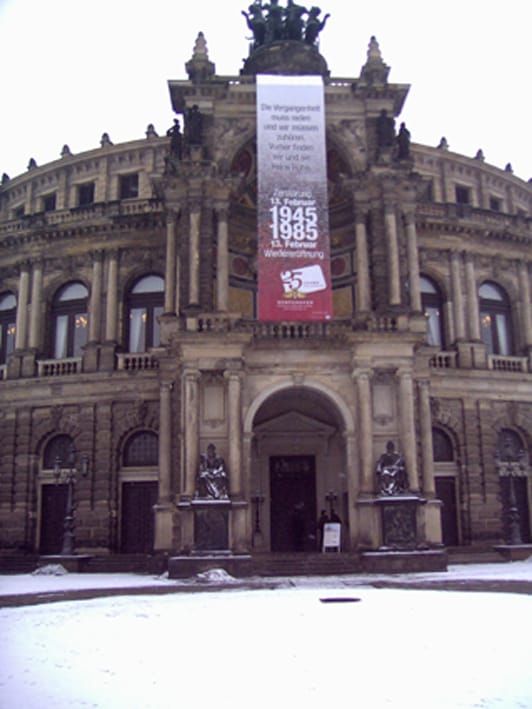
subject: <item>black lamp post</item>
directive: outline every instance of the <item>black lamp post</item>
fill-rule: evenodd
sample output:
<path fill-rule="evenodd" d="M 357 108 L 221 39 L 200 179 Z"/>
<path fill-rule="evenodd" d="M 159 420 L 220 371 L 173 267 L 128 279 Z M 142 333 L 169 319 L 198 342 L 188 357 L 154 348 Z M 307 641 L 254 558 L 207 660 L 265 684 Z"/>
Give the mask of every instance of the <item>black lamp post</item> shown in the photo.
<path fill-rule="evenodd" d="M 508 478 L 508 502 L 505 511 L 508 527 L 508 544 L 517 546 L 523 543 L 521 531 L 520 516 L 517 501 L 514 478 L 522 476 L 525 472 L 525 452 L 521 449 L 517 453 L 501 452 L 497 451 L 496 458 L 496 464 L 499 474 Z"/>
<path fill-rule="evenodd" d="M 89 469 L 89 458 L 87 454 L 79 454 L 75 447 L 71 446 L 66 461 L 62 461 L 59 455 L 55 457 L 54 476 L 57 484 L 63 481 L 67 486 L 67 498 L 64 521 L 64 528 L 61 555 L 75 555 L 75 539 L 74 535 L 75 525 L 75 515 L 74 488 L 76 481 L 76 477 L 80 472 L 83 478 L 87 477 Z"/>

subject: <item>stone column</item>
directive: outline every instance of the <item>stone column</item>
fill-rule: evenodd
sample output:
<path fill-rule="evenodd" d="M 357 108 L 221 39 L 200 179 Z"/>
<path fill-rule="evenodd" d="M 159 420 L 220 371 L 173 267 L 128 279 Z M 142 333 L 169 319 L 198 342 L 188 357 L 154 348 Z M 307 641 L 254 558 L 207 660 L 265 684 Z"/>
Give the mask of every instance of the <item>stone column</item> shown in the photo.
<path fill-rule="evenodd" d="M 466 277 L 467 299 L 467 309 L 469 329 L 469 338 L 472 340 L 480 340 L 480 327 L 479 304 L 475 270 L 473 256 L 466 253 Z"/>
<path fill-rule="evenodd" d="M 16 322 L 15 345 L 15 350 L 25 350 L 27 342 L 28 316 L 28 305 L 30 278 L 29 271 L 29 264 L 25 263 L 20 266 L 19 285 L 17 303 Z"/>
<path fill-rule="evenodd" d="M 400 305 L 401 301 L 400 278 L 399 256 L 398 245 L 396 216 L 393 206 L 385 206 L 385 223 L 386 239 L 388 251 L 388 260 L 389 298 L 389 305 Z"/>
<path fill-rule="evenodd" d="M 226 312 L 228 310 L 229 292 L 229 246 L 228 223 L 228 206 L 224 203 L 216 206 L 216 212 L 218 220 L 217 233 L 217 310 Z"/>
<path fill-rule="evenodd" d="M 103 252 L 99 251 L 93 253 L 92 285 L 89 315 L 89 343 L 96 343 L 100 341 L 101 331 L 102 294 L 103 274 Z"/>
<path fill-rule="evenodd" d="M 165 291 L 164 310 L 165 314 L 172 314 L 175 312 L 176 294 L 176 214 L 172 211 L 168 211 L 166 219 L 166 253 L 165 276 Z"/>
<path fill-rule="evenodd" d="M 199 305 L 199 300 L 200 250 L 200 228 L 201 214 L 199 201 L 193 201 L 190 206 L 190 218 L 189 267 L 189 305 Z"/>
<path fill-rule="evenodd" d="M 172 383 L 162 381 L 160 389 L 160 415 L 159 438 L 159 482 L 158 501 L 154 508 L 155 518 L 154 551 L 159 552 L 168 551 L 173 548 L 173 528 L 174 506 L 171 502 L 171 406 L 171 399 Z"/>
<path fill-rule="evenodd" d="M 196 475 L 199 462 L 199 389 L 200 371 L 193 369 L 187 369 L 184 374 L 184 406 L 185 416 L 184 420 L 185 432 L 185 469 L 183 477 L 183 494 L 190 496 L 194 496 Z"/>
<path fill-rule="evenodd" d="M 160 388 L 160 411 L 159 434 L 159 504 L 165 504 L 169 502 L 171 494 L 171 438 L 172 420 L 171 401 L 172 383 L 168 382 L 162 382 Z"/>
<path fill-rule="evenodd" d="M 430 384 L 428 380 L 418 382 L 420 414 L 421 440 L 421 453 L 423 469 L 423 492 L 427 497 L 432 498 L 435 496 L 435 486 L 433 456 L 432 423 L 430 400 Z"/>
<path fill-rule="evenodd" d="M 112 251 L 108 253 L 107 259 L 108 263 L 107 284 L 106 318 L 105 337 L 106 342 L 115 342 L 117 338 L 117 305 L 118 295 L 117 291 L 118 285 L 118 251 Z"/>
<path fill-rule="evenodd" d="M 42 289 L 43 277 L 42 265 L 39 261 L 33 264 L 30 319 L 29 336 L 29 349 L 39 349 L 41 329 L 40 327 L 41 319 Z"/>
<path fill-rule="evenodd" d="M 238 497 L 242 496 L 242 452 L 241 429 L 241 376 L 239 371 L 233 371 L 229 370 L 224 374 L 228 384 L 227 392 L 228 400 L 228 409 L 229 465 L 230 483 L 229 488 L 232 497 Z"/>
<path fill-rule="evenodd" d="M 366 220 L 366 216 L 365 212 L 357 213 L 355 230 L 356 236 L 356 267 L 357 271 L 356 294 L 356 310 L 359 312 L 368 312 L 370 309 L 370 288 L 369 265 Z"/>
<path fill-rule="evenodd" d="M 359 488 L 360 494 L 367 496 L 372 495 L 374 491 L 373 458 L 373 454 L 372 441 L 373 437 L 372 424 L 372 407 L 370 381 L 370 371 L 365 369 L 357 369 L 352 373 L 356 383 L 360 433 L 359 438 L 360 454 L 359 459 L 360 463 L 361 477 Z"/>
<path fill-rule="evenodd" d="M 532 345 L 532 321 L 531 298 L 530 284 L 528 266 L 527 261 L 519 261 L 519 287 L 521 300 L 522 318 L 523 337 L 525 345 L 529 347 Z"/>
<path fill-rule="evenodd" d="M 421 312 L 422 308 L 421 298 L 419 264 L 417 231 L 415 221 L 415 216 L 413 212 L 409 212 L 405 215 L 406 221 L 407 247 L 408 259 L 408 268 L 409 272 L 411 308 L 417 312 Z"/>
<path fill-rule="evenodd" d="M 457 340 L 463 340 L 466 338 L 464 312 L 464 302 L 462 288 L 461 260 L 460 255 L 457 251 L 451 251 L 451 278 L 453 305 L 453 315 L 455 336 Z"/>
<path fill-rule="evenodd" d="M 408 476 L 409 487 L 412 492 L 419 491 L 417 468 L 416 442 L 414 399 L 412 375 L 410 371 L 399 371 L 398 375 L 399 379 L 399 413 L 401 436 L 401 448 L 400 452 L 404 455 Z"/>

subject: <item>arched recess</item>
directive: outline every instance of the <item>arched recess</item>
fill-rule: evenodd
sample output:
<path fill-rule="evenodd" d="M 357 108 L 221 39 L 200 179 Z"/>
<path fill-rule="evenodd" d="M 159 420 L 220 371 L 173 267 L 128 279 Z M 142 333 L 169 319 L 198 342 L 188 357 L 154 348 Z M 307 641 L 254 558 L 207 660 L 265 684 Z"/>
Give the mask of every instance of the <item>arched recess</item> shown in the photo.
<path fill-rule="evenodd" d="M 125 553 L 148 553 L 153 551 L 155 526 L 154 507 L 158 498 L 158 454 L 159 440 L 156 432 L 145 429 L 132 431 L 122 442 L 119 458 L 119 484 L 120 530 L 120 550 Z"/>
<path fill-rule="evenodd" d="M 445 546 L 457 546 L 460 542 L 459 497 L 460 482 L 456 446 L 452 436 L 441 427 L 435 425 L 432 430 L 434 471 L 436 495 L 442 502 L 441 518 L 442 522 L 442 540 Z"/>
<path fill-rule="evenodd" d="M 495 460 L 498 474 L 502 512 L 502 530 L 505 541 L 510 544 L 530 544 L 531 538 L 529 493 L 530 483 L 530 464 L 529 455 L 521 434 L 513 428 L 506 427 L 499 430 L 497 437 Z"/>
<path fill-rule="evenodd" d="M 348 476 L 356 467 L 352 459 L 354 422 L 350 410 L 338 396 L 320 385 L 286 383 L 262 392 L 249 408 L 244 424 L 251 497 L 260 505 L 259 524 L 254 526 L 253 547 L 257 550 L 280 552 L 316 552 L 318 543 L 316 523 L 321 510 L 331 511 L 331 505 L 343 521 L 344 550 L 349 547 L 349 493 L 354 489 Z"/>

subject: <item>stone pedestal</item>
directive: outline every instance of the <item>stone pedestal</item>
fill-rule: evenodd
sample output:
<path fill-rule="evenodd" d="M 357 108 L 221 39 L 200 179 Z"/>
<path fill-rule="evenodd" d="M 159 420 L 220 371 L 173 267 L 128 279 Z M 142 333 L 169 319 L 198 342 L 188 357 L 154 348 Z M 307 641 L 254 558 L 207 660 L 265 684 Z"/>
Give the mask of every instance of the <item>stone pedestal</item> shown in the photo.
<path fill-rule="evenodd" d="M 380 550 L 413 550 L 426 546 L 424 527 L 420 518 L 420 507 L 427 501 L 414 495 L 396 495 L 398 496 L 381 497 L 376 500 L 376 504 L 380 510 L 381 516 L 382 541 Z"/>
<path fill-rule="evenodd" d="M 229 548 L 229 510 L 231 505 L 229 501 L 214 501 L 196 502 L 192 503 L 194 519 L 194 544 L 193 548 L 194 552 L 228 552 Z"/>

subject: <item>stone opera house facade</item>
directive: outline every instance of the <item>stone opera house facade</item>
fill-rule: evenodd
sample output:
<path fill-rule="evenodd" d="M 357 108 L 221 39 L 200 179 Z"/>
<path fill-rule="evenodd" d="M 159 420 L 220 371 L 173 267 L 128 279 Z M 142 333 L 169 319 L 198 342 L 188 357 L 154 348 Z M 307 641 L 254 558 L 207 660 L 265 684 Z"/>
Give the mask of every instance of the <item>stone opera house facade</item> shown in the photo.
<path fill-rule="evenodd" d="M 443 568 L 447 548 L 481 549 L 530 542 L 532 411 L 532 184 L 485 162 L 481 151 L 470 157 L 453 153 L 444 139 L 435 147 L 410 142 L 406 127 L 396 128 L 410 86 L 388 82 L 389 70 L 373 37 L 358 78 L 333 78 L 316 44 L 302 37 L 267 39 L 257 31 L 249 57 L 235 76 L 217 76 L 203 33 L 197 37 L 184 79 L 169 81 L 170 100 L 180 122 L 160 136 L 152 125 L 140 140 L 115 145 L 106 133 L 96 149 L 75 155 L 65 146 L 58 160 L 40 167 L 32 161 L 23 175 L 1 179 L 0 202 L 0 558 L 62 554 L 66 524 L 72 524 L 69 554 L 83 554 L 96 569 L 107 558 L 173 560 L 176 576 L 180 561 L 217 558 L 254 570 L 282 559 L 294 570 L 298 558 L 335 560 L 351 570 L 381 568 L 402 558 L 404 568 Z M 262 320 L 258 316 L 259 288 L 257 274 L 257 74 L 322 77 L 324 94 L 332 316 L 326 320 Z M 402 461 L 403 483 L 398 491 L 384 487 L 378 464 L 390 444 Z M 341 521 L 340 555 L 320 554 L 321 511 Z M 209 447 L 225 488 L 198 487 L 203 469 L 208 478 Z M 388 117 L 388 137 L 381 129 L 382 116 Z"/>

